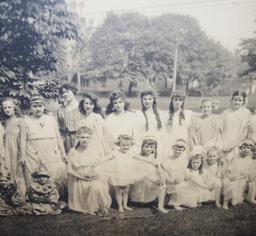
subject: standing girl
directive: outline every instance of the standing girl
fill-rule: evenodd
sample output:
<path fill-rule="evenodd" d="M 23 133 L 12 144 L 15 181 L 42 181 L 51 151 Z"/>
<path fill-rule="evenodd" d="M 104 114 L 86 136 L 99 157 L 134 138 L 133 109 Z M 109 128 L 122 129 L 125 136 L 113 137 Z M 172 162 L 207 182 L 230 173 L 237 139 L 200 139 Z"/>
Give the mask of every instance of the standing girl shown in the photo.
<path fill-rule="evenodd" d="M 203 170 L 203 161 L 204 155 L 201 148 L 197 148 L 191 152 L 191 158 L 188 165 L 185 175 L 185 182 L 180 183 L 176 188 L 170 199 L 169 204 L 174 206 L 178 210 L 182 210 L 181 205 L 193 208 L 197 207 L 201 202 L 208 201 L 211 195 L 210 191 L 213 191 L 215 186 L 211 185 L 206 182 L 206 176 Z"/>
<path fill-rule="evenodd" d="M 138 181 L 136 181 L 134 186 L 132 190 L 131 201 L 137 202 L 148 203 L 158 199 L 158 208 L 160 212 L 165 213 L 169 212 L 164 208 L 165 190 L 166 192 L 165 181 L 163 171 L 160 165 L 159 158 L 157 150 L 157 142 L 154 136 L 146 136 L 143 140 L 141 148 L 141 152 L 137 159 L 142 163 L 138 163 L 137 167 L 142 167 L 138 171 L 144 172 L 145 177 Z"/>
<path fill-rule="evenodd" d="M 82 100 L 80 100 L 79 105 L 78 107 L 82 117 L 80 121 L 78 122 L 78 126 L 80 126 L 85 125 L 93 130 L 93 135 L 92 139 L 94 144 L 97 145 L 97 150 L 100 155 L 100 156 L 104 156 L 112 150 L 114 144 L 113 143 L 113 139 L 111 135 L 106 126 L 106 124 L 101 114 L 101 109 L 99 105 L 98 104 L 98 99 L 94 94 L 86 93 L 85 93 Z"/>
<path fill-rule="evenodd" d="M 65 171 L 66 156 L 63 144 L 60 136 L 58 127 L 57 123 L 53 117 L 49 115 L 44 114 L 45 108 L 45 102 L 43 98 L 39 95 L 35 95 L 31 97 L 30 104 L 31 115 L 25 118 L 26 134 L 26 138 L 23 140 L 26 140 L 26 180 L 28 180 L 27 186 L 30 186 L 32 182 L 31 177 L 32 173 L 38 170 L 40 166 L 41 166 L 48 171 L 52 181 L 57 183 L 61 185 L 66 184 L 66 169 Z"/>
<path fill-rule="evenodd" d="M 73 210 L 94 215 L 95 213 L 102 214 L 106 213 L 111 204 L 111 199 L 108 193 L 108 189 L 107 185 L 100 180 L 95 168 L 102 158 L 98 155 L 97 151 L 97 147 L 92 141 L 92 135 L 93 131 L 85 126 L 81 126 L 83 127 L 79 127 L 77 131 L 78 143 L 76 147 L 70 150 L 69 154 L 68 171 L 68 188 L 69 196 L 68 200 L 69 208 Z"/>
<path fill-rule="evenodd" d="M 215 106 L 215 102 L 214 100 L 209 98 L 206 98 L 201 101 L 200 111 L 201 109 L 201 114 L 199 115 L 194 115 L 192 118 L 192 122 L 190 128 L 190 136 L 192 145 L 201 145 L 207 147 L 213 146 L 220 137 L 220 127 L 218 119 L 216 115 L 212 114 L 212 110 L 213 110 Z"/>
<path fill-rule="evenodd" d="M 160 154 L 162 151 L 162 140 L 161 140 L 163 128 L 163 116 L 162 112 L 158 109 L 157 104 L 157 96 L 155 91 L 150 89 L 146 90 L 143 90 L 140 95 L 142 110 L 136 112 L 134 117 L 136 126 L 138 141 L 139 146 L 141 146 L 142 140 L 146 135 L 152 135 L 156 137 L 158 142 L 159 152 Z"/>
<path fill-rule="evenodd" d="M 119 149 L 114 151 L 108 155 L 114 159 L 101 166 L 102 175 L 104 174 L 108 179 L 110 185 L 114 186 L 116 199 L 118 206 L 119 212 L 123 212 L 125 210 L 132 210 L 128 205 L 128 193 L 131 185 L 138 179 L 138 175 L 141 175 L 141 173 L 138 173 L 134 167 L 136 166 L 136 160 L 132 158 L 134 155 L 133 150 L 131 150 L 134 143 L 132 137 L 128 135 L 119 135 L 117 144 Z"/>
<path fill-rule="evenodd" d="M 168 155 L 169 151 L 169 147 L 172 147 L 176 139 L 181 139 L 185 140 L 188 145 L 189 143 L 189 134 L 188 130 L 190 126 L 191 123 L 192 111 L 188 110 L 185 109 L 185 96 L 183 92 L 177 90 L 172 93 L 171 100 L 169 107 L 169 115 L 166 121 L 165 120 L 166 134 L 166 151 Z"/>
<path fill-rule="evenodd" d="M 23 175 L 25 160 L 25 149 L 26 135 L 25 124 L 24 119 L 22 119 L 18 108 L 15 104 L 13 98 L 5 98 L 2 102 L 4 128 L 4 140 L 5 158 L 7 162 L 7 165 L 11 175 L 11 179 L 16 182 L 19 191 L 24 197 L 26 192 L 25 181 L 25 176 Z"/>
<path fill-rule="evenodd" d="M 106 124 L 111 133 L 113 137 L 115 142 L 116 142 L 119 135 L 123 134 L 127 134 L 134 138 L 133 139 L 136 143 L 136 139 L 135 124 L 134 113 L 128 110 L 129 108 L 129 104 L 126 100 L 126 98 L 124 92 L 120 90 L 117 90 L 112 92 L 109 98 L 110 102 L 107 106 L 106 111 L 107 118 L 106 116 Z"/>
<path fill-rule="evenodd" d="M 82 119 L 81 115 L 78 109 L 78 102 L 75 97 L 77 91 L 76 86 L 72 83 L 67 83 L 63 85 L 62 85 L 60 89 L 60 92 L 63 99 L 63 103 L 61 107 L 58 109 L 57 116 L 61 135 L 64 141 L 64 145 L 66 153 L 75 145 L 75 128 L 78 121 Z"/>
<path fill-rule="evenodd" d="M 229 161 L 234 157 L 235 153 L 235 148 L 248 136 L 249 128 L 249 124 L 251 116 L 251 112 L 245 107 L 246 103 L 246 92 L 235 91 L 232 96 L 231 101 L 231 108 L 226 110 L 221 114 L 222 122 L 221 137 L 218 143 L 219 149 L 226 153 L 226 159 Z"/>

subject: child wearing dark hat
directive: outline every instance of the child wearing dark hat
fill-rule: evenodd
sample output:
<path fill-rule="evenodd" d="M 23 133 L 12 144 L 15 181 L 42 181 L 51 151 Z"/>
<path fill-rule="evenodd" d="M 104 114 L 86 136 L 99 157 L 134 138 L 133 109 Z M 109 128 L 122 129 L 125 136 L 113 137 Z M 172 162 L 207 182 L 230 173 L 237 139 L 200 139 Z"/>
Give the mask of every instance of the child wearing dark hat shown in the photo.
<path fill-rule="evenodd" d="M 34 180 L 34 181 L 29 188 L 28 193 L 29 202 L 30 200 L 32 203 L 33 212 L 35 215 L 54 214 L 60 214 L 61 210 L 59 206 L 59 194 L 55 185 L 49 180 L 50 176 L 46 170 L 40 170 L 33 173 L 32 176 Z"/>

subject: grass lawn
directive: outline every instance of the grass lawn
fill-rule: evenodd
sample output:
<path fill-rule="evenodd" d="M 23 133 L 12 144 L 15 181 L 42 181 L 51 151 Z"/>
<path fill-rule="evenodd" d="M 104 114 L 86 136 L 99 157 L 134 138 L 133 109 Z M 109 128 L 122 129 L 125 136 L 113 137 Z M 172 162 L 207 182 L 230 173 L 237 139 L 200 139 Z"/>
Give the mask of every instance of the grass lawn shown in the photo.
<path fill-rule="evenodd" d="M 68 212 L 55 216 L 51 215 L 45 216 L 16 216 L 0 218 L 0 228 L 1 236 L 10 235 L 31 235 L 36 236 L 43 235 L 47 236 L 54 235 L 72 236 L 85 235 L 99 235 L 112 236 L 116 235 L 120 236 L 125 235 L 175 235 L 217 235 L 221 236 L 228 235 L 256 235 L 256 208 L 244 204 L 228 210 L 218 209 L 208 206 L 206 208 L 188 209 L 181 211 L 170 210 L 169 214 L 163 214 L 159 213 L 153 209 L 143 208 L 137 208 L 132 212 L 118 214 L 116 210 L 112 210 L 109 217 L 102 218 L 95 216 L 89 216 L 78 213 Z"/>

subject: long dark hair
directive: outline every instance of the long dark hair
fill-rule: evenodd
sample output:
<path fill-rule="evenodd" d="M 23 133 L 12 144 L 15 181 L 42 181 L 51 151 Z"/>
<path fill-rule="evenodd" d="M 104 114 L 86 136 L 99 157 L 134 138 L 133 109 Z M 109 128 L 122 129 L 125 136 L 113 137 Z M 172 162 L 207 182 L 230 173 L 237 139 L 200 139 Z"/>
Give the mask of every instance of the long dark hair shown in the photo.
<path fill-rule="evenodd" d="M 119 98 L 123 99 L 124 103 L 124 110 L 126 111 L 128 110 L 130 105 L 128 101 L 126 101 L 126 97 L 123 91 L 121 90 L 116 90 L 112 92 L 109 97 L 109 103 L 106 108 L 106 112 L 105 110 L 106 115 L 108 115 L 114 112 L 115 112 L 113 103 L 115 102 L 113 101 Z"/>
<path fill-rule="evenodd" d="M 146 108 L 144 106 L 143 101 L 143 97 L 147 95 L 151 95 L 153 98 L 153 106 L 152 104 L 153 112 L 154 112 L 157 123 L 157 128 L 160 129 L 162 128 L 162 123 L 158 112 L 156 98 L 157 96 L 155 91 L 150 89 L 146 90 L 141 91 L 140 96 L 142 108 L 142 111 L 144 115 L 146 122 L 146 131 L 148 131 L 149 127 L 148 117 L 147 116 L 145 110 L 146 112 Z"/>
<path fill-rule="evenodd" d="M 91 93 L 84 93 L 83 95 L 83 99 L 80 100 L 78 107 L 79 112 L 83 115 L 86 115 L 86 112 L 84 108 L 84 103 L 86 98 L 90 99 L 94 105 L 93 112 L 98 114 L 102 115 L 102 112 L 101 108 L 98 103 L 98 97 L 95 95 Z"/>
<path fill-rule="evenodd" d="M 185 120 L 185 112 L 184 114 L 185 107 L 184 109 L 185 105 L 185 97 L 181 91 L 174 91 L 171 97 L 171 100 L 169 106 L 169 113 L 168 126 L 171 127 L 172 125 L 174 113 L 175 112 L 174 110 L 173 103 L 173 99 L 177 97 L 183 99 L 183 103 L 181 107 L 181 110 L 179 114 L 179 124 L 182 125 L 182 120 Z"/>

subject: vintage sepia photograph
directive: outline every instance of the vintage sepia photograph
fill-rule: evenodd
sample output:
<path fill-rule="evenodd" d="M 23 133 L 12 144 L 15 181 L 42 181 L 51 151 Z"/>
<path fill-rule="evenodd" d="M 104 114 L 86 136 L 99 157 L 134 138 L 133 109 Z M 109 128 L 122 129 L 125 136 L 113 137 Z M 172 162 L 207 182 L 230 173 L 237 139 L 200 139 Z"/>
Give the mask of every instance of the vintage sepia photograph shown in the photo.
<path fill-rule="evenodd" d="M 84 235 L 97 236 L 210 235 L 230 236 L 235 235 L 256 235 L 256 225 L 256 0 L 249 0 L 0 0 L 0 236 L 76 236 Z"/>

